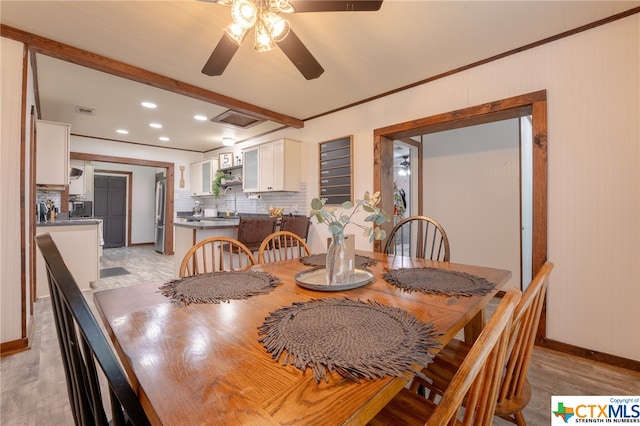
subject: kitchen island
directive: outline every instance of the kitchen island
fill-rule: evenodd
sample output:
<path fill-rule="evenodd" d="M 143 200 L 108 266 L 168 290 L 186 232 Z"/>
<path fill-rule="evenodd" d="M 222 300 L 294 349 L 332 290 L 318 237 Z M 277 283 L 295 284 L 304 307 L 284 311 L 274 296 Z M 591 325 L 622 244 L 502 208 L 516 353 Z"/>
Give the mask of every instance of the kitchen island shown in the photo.
<path fill-rule="evenodd" d="M 208 217 L 203 217 L 199 219 L 177 217 L 174 223 L 174 277 L 178 277 L 181 263 L 185 255 L 191 247 L 201 240 L 214 236 L 223 236 L 232 238 L 236 238 L 238 233 L 239 217 Z"/>
<path fill-rule="evenodd" d="M 52 222 L 36 223 L 36 234 L 49 233 L 59 249 L 64 260 L 81 290 L 89 290 L 92 283 L 99 279 L 102 219 L 78 218 L 76 219 L 58 219 Z M 45 262 L 40 252 L 36 249 L 36 298 L 38 299 L 49 296 L 49 290 Z"/>

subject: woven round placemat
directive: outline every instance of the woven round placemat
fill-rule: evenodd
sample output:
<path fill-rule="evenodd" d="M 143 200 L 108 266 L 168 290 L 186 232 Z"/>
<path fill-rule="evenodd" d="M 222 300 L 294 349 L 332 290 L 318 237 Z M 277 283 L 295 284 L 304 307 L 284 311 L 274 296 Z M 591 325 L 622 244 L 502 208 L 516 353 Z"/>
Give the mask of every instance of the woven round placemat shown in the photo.
<path fill-rule="evenodd" d="M 434 332 L 432 324 L 426 324 L 403 309 L 387 306 L 374 301 L 364 302 L 347 299 L 325 298 L 293 304 L 270 313 L 259 328 L 260 341 L 275 360 L 282 360 L 283 365 L 290 364 L 301 370 L 311 368 L 316 382 L 328 381 L 327 373 L 336 372 L 344 377 L 357 380 L 388 376 L 400 376 L 405 370 L 424 378 L 420 371 L 413 369 L 412 365 L 426 366 L 434 358 L 429 349 L 437 347 L 436 338 L 440 335 Z"/>
<path fill-rule="evenodd" d="M 444 270 L 435 268 L 426 267 L 424 268 L 403 268 L 395 270 L 390 270 L 382 277 L 388 282 L 407 291 L 420 291 L 424 293 L 454 296 L 466 296 L 483 295 L 487 294 L 493 290 L 495 285 L 484 278 L 475 276 L 464 272 Z"/>
<path fill-rule="evenodd" d="M 220 271 L 177 279 L 163 285 L 159 288 L 162 294 L 177 302 L 187 305 L 193 303 L 218 303 L 235 299 L 243 299 L 255 295 L 268 293 L 274 289 L 281 280 L 277 277 L 263 272 L 253 271 L 238 271 L 234 272 Z"/>
<path fill-rule="evenodd" d="M 326 253 L 322 253 L 320 254 L 316 254 L 299 258 L 300 262 L 308 266 L 326 266 Z M 355 255 L 355 268 L 361 268 L 376 265 L 376 260 L 368 257 L 359 255 Z"/>

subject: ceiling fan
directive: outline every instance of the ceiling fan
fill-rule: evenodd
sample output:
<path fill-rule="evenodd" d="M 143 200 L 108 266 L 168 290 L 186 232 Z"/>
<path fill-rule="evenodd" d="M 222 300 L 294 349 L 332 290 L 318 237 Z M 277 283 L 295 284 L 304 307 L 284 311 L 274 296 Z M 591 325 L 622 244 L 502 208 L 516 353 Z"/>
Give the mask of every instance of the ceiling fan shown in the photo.
<path fill-rule="evenodd" d="M 222 74 L 250 30 L 253 29 L 255 34 L 255 49 L 260 52 L 272 50 L 277 45 L 306 79 L 310 80 L 318 77 L 324 72 L 323 68 L 290 27 L 289 22 L 279 14 L 310 12 L 335 12 L 376 11 L 380 9 L 383 0 L 203 0 L 231 6 L 232 23 L 225 28 L 224 33 L 202 70 L 205 75 L 216 76 Z"/>
<path fill-rule="evenodd" d="M 403 161 L 398 164 L 399 169 L 397 173 L 401 176 L 406 176 L 411 174 L 410 166 L 411 166 L 409 159 L 408 161 L 409 156 L 407 155 L 402 155 Z"/>

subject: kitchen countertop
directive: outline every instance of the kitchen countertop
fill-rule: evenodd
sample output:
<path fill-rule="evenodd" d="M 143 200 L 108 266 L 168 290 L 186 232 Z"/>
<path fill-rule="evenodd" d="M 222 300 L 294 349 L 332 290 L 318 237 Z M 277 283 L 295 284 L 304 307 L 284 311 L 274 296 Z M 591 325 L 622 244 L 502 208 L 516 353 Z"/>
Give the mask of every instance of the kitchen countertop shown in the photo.
<path fill-rule="evenodd" d="M 203 217 L 198 219 L 198 221 L 181 221 L 178 217 L 174 223 L 174 227 L 180 227 L 199 230 L 214 229 L 237 228 L 239 224 L 239 217 L 229 218 L 212 218 Z"/>
<path fill-rule="evenodd" d="M 268 218 L 269 214 L 244 213 L 240 213 L 236 216 L 227 217 L 221 216 L 212 217 L 202 216 L 194 216 L 193 214 L 184 212 L 178 212 L 173 226 L 199 230 L 212 229 L 238 228 L 240 217 L 261 217 Z M 279 224 L 280 219 L 278 219 Z"/>
<path fill-rule="evenodd" d="M 87 218 L 73 218 L 71 219 L 57 219 L 53 221 L 36 223 L 36 227 L 41 227 L 64 226 L 70 226 L 89 225 L 98 224 L 102 221 L 101 219 Z"/>

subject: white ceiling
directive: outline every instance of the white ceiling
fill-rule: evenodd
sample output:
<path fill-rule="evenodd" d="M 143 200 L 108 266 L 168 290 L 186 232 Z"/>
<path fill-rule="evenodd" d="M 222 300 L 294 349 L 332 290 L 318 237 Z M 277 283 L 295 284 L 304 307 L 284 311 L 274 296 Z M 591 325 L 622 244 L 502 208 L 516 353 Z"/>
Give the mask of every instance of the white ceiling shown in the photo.
<path fill-rule="evenodd" d="M 230 19 L 228 7 L 209 2 L 189 0 L 171 1 L 0 1 L 0 21 L 5 25 L 94 53 L 282 114 L 303 120 L 553 36 L 639 6 L 640 1 L 453 1 L 385 0 L 379 12 L 288 14 L 292 28 L 326 70 L 318 79 L 306 81 L 280 50 L 256 54 L 249 36 L 221 77 L 207 77 L 200 72 Z M 268 122 L 243 131 L 192 120 L 195 113 L 212 117 L 228 109 L 41 55 L 37 55 L 38 84 L 43 119 L 72 123 L 72 133 L 102 138 L 204 151 L 219 147 L 223 136 L 244 140 L 280 127 L 280 123 Z M 91 116 L 75 113 L 75 106 L 92 107 L 97 112 Z M 154 100 L 160 107 L 152 111 L 139 107 L 142 100 Z M 147 127 L 151 120 L 161 122 L 165 127 L 160 131 Z M 116 128 L 126 128 L 131 132 L 126 136 L 115 134 Z M 160 135 L 170 136 L 168 143 L 158 141 Z"/>

